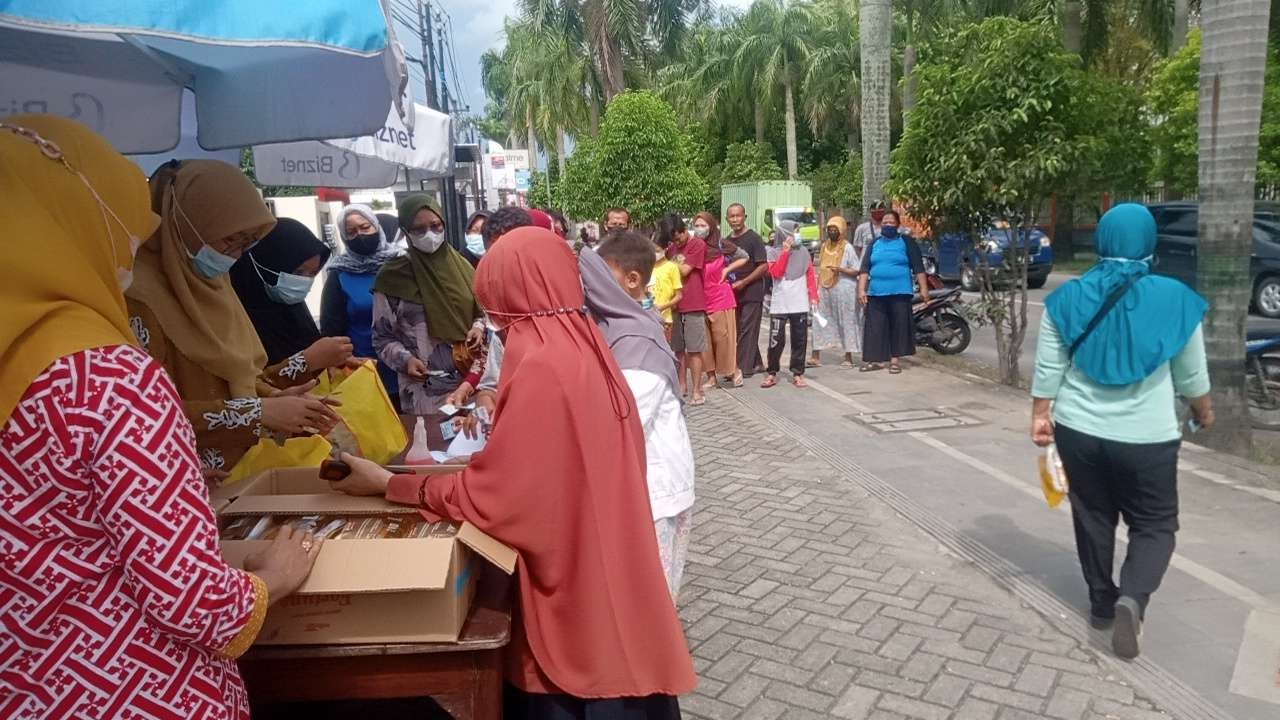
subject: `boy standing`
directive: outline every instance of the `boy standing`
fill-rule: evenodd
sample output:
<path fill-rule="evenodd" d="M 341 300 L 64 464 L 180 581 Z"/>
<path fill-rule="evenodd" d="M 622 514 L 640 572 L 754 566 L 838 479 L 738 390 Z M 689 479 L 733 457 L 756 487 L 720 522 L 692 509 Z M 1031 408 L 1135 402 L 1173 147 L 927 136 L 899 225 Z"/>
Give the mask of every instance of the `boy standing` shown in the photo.
<path fill-rule="evenodd" d="M 674 602 L 678 592 L 687 555 L 694 499 L 694 464 L 691 444 L 676 387 L 674 356 L 660 334 L 659 323 L 652 312 L 640 309 L 654 265 L 653 247 L 649 240 L 635 232 L 611 233 L 596 252 L 585 249 L 578 260 L 588 306 L 611 348 L 634 397 L 645 436 L 648 487 L 659 553 Z"/>
<path fill-rule="evenodd" d="M 667 255 L 679 268 L 683 284 L 683 294 L 678 304 L 672 336 L 671 347 L 681 359 L 679 379 L 682 395 L 691 382 L 691 405 L 697 406 L 705 404 L 705 397 L 702 390 L 703 354 L 709 347 L 704 278 L 707 250 L 706 242 L 690 234 L 683 218 L 670 212 L 660 220 L 658 228 L 659 244 L 666 248 Z M 687 379 L 691 373 L 692 381 Z"/>
<path fill-rule="evenodd" d="M 655 259 L 649 284 L 654 304 L 654 309 L 662 318 L 667 339 L 671 340 L 674 321 L 674 309 L 683 297 L 683 284 L 679 268 L 666 255 L 661 247 L 654 244 Z"/>

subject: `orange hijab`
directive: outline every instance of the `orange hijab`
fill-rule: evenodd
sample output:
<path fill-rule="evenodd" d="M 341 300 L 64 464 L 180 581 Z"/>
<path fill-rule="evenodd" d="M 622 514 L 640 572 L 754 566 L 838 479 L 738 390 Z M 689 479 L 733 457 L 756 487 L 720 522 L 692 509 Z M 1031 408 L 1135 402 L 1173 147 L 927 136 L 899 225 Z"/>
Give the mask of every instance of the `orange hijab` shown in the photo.
<path fill-rule="evenodd" d="M 645 475 L 645 440 L 633 397 L 599 330 L 585 314 L 583 290 L 572 249 L 550 231 L 529 226 L 512 232 L 486 254 L 476 276 L 476 295 L 494 323 L 507 333 L 495 424 L 487 446 L 461 474 L 430 479 L 427 505 L 469 522 L 518 551 L 519 622 L 512 646 L 518 663 L 531 653 L 537 668 L 523 664 L 523 677 L 538 676 L 575 697 L 602 698 L 684 694 L 697 685 L 690 655 L 660 564 Z M 516 679 L 517 686 L 536 691 L 542 682 Z M 547 418 L 556 418 L 555 430 L 549 430 Z"/>

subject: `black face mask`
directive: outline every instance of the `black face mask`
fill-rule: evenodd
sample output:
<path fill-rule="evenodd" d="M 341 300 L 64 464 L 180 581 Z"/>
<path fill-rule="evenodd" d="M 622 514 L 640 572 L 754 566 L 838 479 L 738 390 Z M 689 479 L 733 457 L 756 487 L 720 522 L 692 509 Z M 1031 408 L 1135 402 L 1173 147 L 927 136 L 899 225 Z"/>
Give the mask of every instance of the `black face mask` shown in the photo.
<path fill-rule="evenodd" d="M 833 229 L 829 229 L 827 233 L 827 239 L 831 242 L 837 242 L 840 238 L 840 234 L 839 230 Z"/>
<path fill-rule="evenodd" d="M 371 255 L 377 250 L 380 244 L 380 236 L 376 233 L 372 234 L 363 234 L 357 235 L 347 240 L 347 246 L 352 252 L 363 255 Z"/>

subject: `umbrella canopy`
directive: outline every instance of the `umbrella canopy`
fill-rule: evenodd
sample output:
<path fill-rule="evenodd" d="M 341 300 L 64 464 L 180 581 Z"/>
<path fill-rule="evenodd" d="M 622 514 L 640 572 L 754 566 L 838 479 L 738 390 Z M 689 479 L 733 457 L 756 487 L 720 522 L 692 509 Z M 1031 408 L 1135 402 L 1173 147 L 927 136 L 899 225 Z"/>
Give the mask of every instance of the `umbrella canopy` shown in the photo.
<path fill-rule="evenodd" d="M 7 0 L 0 4 L 0 119 L 10 113 L 47 112 L 76 119 L 95 129 L 125 153 L 164 153 L 179 145 L 183 89 L 194 91 L 199 145 L 212 150 L 269 143 L 363 135 L 384 126 L 393 103 L 403 123 L 412 126 L 413 103 L 406 101 L 407 74 L 402 53 L 380 0 L 133 0 L 124 4 L 91 0 Z M 334 87 L 343 90 L 336 101 Z"/>
<path fill-rule="evenodd" d="M 394 111 L 389 115 L 384 126 L 373 133 L 352 138 L 255 146 L 253 150 L 257 178 L 261 183 L 271 185 L 316 186 L 354 188 L 381 188 L 395 184 L 401 167 L 410 168 L 431 177 L 444 177 L 453 173 L 452 125 L 451 116 L 416 104 L 414 126 L 408 129 Z"/>

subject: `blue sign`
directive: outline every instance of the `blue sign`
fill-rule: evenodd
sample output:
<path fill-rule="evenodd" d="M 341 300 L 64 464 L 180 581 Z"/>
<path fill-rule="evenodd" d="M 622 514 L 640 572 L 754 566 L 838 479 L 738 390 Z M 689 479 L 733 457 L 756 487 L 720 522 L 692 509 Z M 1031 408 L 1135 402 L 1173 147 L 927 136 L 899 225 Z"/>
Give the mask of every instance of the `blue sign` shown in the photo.
<path fill-rule="evenodd" d="M 526 192 L 531 189 L 531 172 L 526 169 L 517 169 L 514 171 L 515 177 L 516 189 L 517 191 Z"/>

